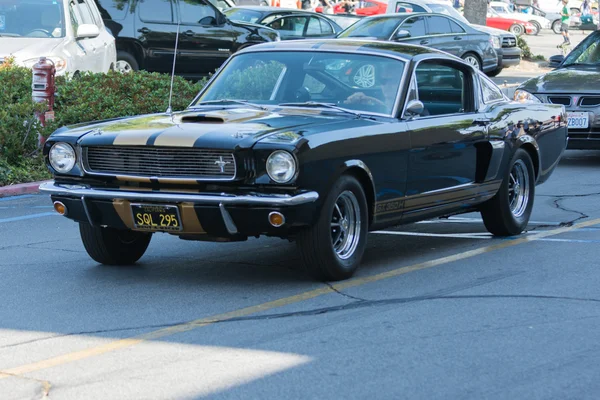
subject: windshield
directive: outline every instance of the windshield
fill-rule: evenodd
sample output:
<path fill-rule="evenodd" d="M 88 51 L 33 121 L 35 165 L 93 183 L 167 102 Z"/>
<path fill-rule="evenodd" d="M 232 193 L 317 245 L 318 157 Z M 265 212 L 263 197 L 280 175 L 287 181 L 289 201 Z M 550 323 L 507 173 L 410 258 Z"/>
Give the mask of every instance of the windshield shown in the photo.
<path fill-rule="evenodd" d="M 600 34 L 596 32 L 591 34 L 578 45 L 565 59 L 562 65 L 567 66 L 573 64 L 585 64 L 597 66 L 600 66 Z"/>
<path fill-rule="evenodd" d="M 255 23 L 261 19 L 262 13 L 257 11 L 245 9 L 237 8 L 231 8 L 224 11 L 224 14 L 231 20 L 251 23 Z"/>
<path fill-rule="evenodd" d="M 394 106 L 404 68 L 404 62 L 387 57 L 348 53 L 277 51 L 241 54 L 232 58 L 206 90 L 192 106 L 197 106 L 204 102 L 215 104 L 217 100 L 235 100 L 264 105 L 278 105 L 284 103 L 304 103 L 313 102 L 324 103 L 363 113 L 391 114 Z"/>
<path fill-rule="evenodd" d="M 401 21 L 396 17 L 384 17 L 382 18 L 372 18 L 364 19 L 354 24 L 339 34 L 338 38 L 359 37 L 371 37 L 383 40 L 389 39 L 394 31 Z"/>
<path fill-rule="evenodd" d="M 447 15 L 452 17 L 467 24 L 470 24 L 463 15 L 459 13 L 456 9 L 448 5 L 444 4 L 435 3 L 431 3 L 426 5 L 431 9 L 433 13 L 438 13 Z"/>
<path fill-rule="evenodd" d="M 0 37 L 8 37 L 57 38 L 65 36 L 65 26 L 62 2 L 50 0 L 0 0 Z"/>

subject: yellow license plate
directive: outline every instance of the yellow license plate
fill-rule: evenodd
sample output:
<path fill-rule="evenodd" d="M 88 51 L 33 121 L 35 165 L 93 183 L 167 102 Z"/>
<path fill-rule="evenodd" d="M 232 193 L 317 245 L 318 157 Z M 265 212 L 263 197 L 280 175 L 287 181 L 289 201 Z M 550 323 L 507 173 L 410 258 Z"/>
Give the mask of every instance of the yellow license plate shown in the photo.
<path fill-rule="evenodd" d="M 131 204 L 131 210 L 132 212 L 134 225 L 136 229 L 159 231 L 182 231 L 182 225 L 178 207 L 170 205 L 138 204 Z"/>

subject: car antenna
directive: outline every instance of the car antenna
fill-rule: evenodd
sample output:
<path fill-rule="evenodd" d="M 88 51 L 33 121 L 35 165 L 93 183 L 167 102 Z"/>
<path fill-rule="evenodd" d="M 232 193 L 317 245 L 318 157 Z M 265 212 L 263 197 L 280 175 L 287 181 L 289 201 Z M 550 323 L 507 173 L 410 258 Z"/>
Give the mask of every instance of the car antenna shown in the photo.
<path fill-rule="evenodd" d="M 173 87 L 175 71 L 176 59 L 178 47 L 178 42 L 180 27 L 180 19 L 178 16 L 178 20 L 176 38 L 175 47 L 173 61 L 171 79 L 169 97 L 168 107 L 165 113 L 172 114 L 172 99 Z"/>

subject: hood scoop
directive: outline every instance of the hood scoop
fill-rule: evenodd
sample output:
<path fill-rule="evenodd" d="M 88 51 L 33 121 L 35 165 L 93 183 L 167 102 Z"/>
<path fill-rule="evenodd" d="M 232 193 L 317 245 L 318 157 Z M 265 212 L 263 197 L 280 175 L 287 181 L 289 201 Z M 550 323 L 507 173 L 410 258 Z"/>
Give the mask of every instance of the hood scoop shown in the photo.
<path fill-rule="evenodd" d="M 195 115 L 185 116 L 181 118 L 181 122 L 184 123 L 209 123 L 220 124 L 225 122 L 224 118 L 220 117 L 207 115 L 203 114 L 199 114 Z"/>

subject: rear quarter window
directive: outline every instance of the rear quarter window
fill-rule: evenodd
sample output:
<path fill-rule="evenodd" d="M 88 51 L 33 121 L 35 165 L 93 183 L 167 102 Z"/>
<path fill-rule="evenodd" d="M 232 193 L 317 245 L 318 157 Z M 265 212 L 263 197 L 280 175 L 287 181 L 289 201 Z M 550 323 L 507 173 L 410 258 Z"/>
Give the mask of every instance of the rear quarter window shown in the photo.
<path fill-rule="evenodd" d="M 129 0 L 94 0 L 102 17 L 102 19 L 107 20 L 124 20 L 129 10 Z"/>

